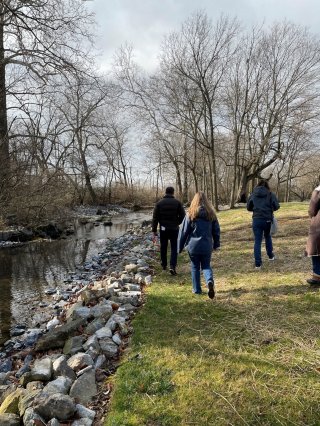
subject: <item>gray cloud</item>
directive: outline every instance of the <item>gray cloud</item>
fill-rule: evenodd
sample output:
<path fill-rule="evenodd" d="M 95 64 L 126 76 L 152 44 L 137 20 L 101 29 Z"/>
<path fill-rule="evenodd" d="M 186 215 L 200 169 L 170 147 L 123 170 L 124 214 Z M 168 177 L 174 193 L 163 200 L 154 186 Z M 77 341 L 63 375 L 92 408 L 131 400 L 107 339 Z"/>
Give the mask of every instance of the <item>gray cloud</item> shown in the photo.
<path fill-rule="evenodd" d="M 163 37 L 170 32 L 178 30 L 185 19 L 197 10 L 204 10 L 212 20 L 216 20 L 222 13 L 234 17 L 238 17 L 245 27 L 254 24 L 260 24 L 264 21 L 267 24 L 285 19 L 310 28 L 314 32 L 318 32 L 319 25 L 320 1 L 314 0 L 198 0 L 195 6 L 194 0 L 115 0 L 111 1 L 103 0 L 93 0 L 87 2 L 88 8 L 96 13 L 96 19 L 99 24 L 97 46 L 102 52 L 100 60 L 101 66 L 106 69 L 110 68 L 114 53 L 122 44 L 129 43 L 134 47 L 136 59 L 141 65 L 148 69 L 152 69 L 155 65 Z"/>

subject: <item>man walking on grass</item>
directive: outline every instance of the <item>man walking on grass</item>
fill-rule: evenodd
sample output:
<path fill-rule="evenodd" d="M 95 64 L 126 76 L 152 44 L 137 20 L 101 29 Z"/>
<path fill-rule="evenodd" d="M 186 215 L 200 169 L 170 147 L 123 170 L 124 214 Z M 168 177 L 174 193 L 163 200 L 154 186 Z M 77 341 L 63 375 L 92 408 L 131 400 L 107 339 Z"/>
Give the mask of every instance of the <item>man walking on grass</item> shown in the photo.
<path fill-rule="evenodd" d="M 177 253 L 177 241 L 179 230 L 179 226 L 183 220 L 185 215 L 185 212 L 181 202 L 174 197 L 174 187 L 167 187 L 164 196 L 156 205 L 153 212 L 152 231 L 155 239 L 157 236 L 157 228 L 159 223 L 160 229 L 160 245 L 161 263 L 163 271 L 167 269 L 167 255 L 168 241 L 170 241 L 171 252 L 170 259 L 170 267 L 169 271 L 172 275 L 176 275 Z"/>

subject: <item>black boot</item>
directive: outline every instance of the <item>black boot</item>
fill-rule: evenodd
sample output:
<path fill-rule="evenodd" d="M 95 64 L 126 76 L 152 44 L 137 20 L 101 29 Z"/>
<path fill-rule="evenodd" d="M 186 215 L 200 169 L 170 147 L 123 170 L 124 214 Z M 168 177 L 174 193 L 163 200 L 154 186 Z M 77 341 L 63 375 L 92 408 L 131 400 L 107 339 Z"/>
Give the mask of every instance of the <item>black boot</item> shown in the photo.
<path fill-rule="evenodd" d="M 216 296 L 215 295 L 214 283 L 210 281 L 208 283 L 208 296 L 211 300 L 212 299 Z"/>

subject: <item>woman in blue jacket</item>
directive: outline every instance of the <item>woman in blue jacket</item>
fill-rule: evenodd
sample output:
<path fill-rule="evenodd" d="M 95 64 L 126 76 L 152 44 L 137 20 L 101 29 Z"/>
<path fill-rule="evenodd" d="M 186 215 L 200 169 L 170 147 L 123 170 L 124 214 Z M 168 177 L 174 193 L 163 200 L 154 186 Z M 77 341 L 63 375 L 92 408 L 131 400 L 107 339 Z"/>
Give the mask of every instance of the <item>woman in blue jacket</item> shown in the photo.
<path fill-rule="evenodd" d="M 178 244 L 179 254 L 186 245 L 191 261 L 191 269 L 193 289 L 193 293 L 201 295 L 200 270 L 202 269 L 208 290 L 208 294 L 209 298 L 213 299 L 215 295 L 213 271 L 210 264 L 212 251 L 220 248 L 220 227 L 213 207 L 209 202 L 206 196 L 203 192 L 197 192 L 192 201 L 189 210 L 182 223 L 179 233 Z"/>

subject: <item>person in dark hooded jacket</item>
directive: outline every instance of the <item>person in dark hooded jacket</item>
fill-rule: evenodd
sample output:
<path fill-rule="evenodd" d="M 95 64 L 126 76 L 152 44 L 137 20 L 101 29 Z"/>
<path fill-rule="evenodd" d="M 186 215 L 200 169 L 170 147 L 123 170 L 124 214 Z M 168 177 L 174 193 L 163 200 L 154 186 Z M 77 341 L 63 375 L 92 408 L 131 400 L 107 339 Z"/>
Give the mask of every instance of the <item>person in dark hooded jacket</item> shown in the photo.
<path fill-rule="evenodd" d="M 200 269 L 202 269 L 208 290 L 208 294 L 209 298 L 213 299 L 215 295 L 214 280 L 213 271 L 210 264 L 212 251 L 220 248 L 220 228 L 213 206 L 208 202 L 207 198 L 203 192 L 197 192 L 192 201 L 188 212 L 183 221 L 179 233 L 178 244 L 179 254 L 186 245 L 191 262 L 191 271 L 192 277 L 193 293 L 198 294 L 202 294 L 200 279 Z"/>
<path fill-rule="evenodd" d="M 161 265 L 163 270 L 167 270 L 167 256 L 168 242 L 170 241 L 171 252 L 170 257 L 170 266 L 169 271 L 171 275 L 176 275 L 177 255 L 177 241 L 179 230 L 179 226 L 185 216 L 185 211 L 181 202 L 174 197 L 174 187 L 166 187 L 165 195 L 156 205 L 153 212 L 152 227 L 152 231 L 155 239 L 157 236 L 158 223 L 160 227 L 160 247 Z"/>
<path fill-rule="evenodd" d="M 258 184 L 254 189 L 247 202 L 247 210 L 253 212 L 252 219 L 252 226 L 255 239 L 254 244 L 254 251 L 255 265 L 256 269 L 260 269 L 262 264 L 261 251 L 262 240 L 265 239 L 266 250 L 269 260 L 271 261 L 275 260 L 273 249 L 272 239 L 270 231 L 273 218 L 273 212 L 279 209 L 280 207 L 279 203 L 275 194 L 270 191 L 269 185 L 266 180 L 260 180 Z"/>

